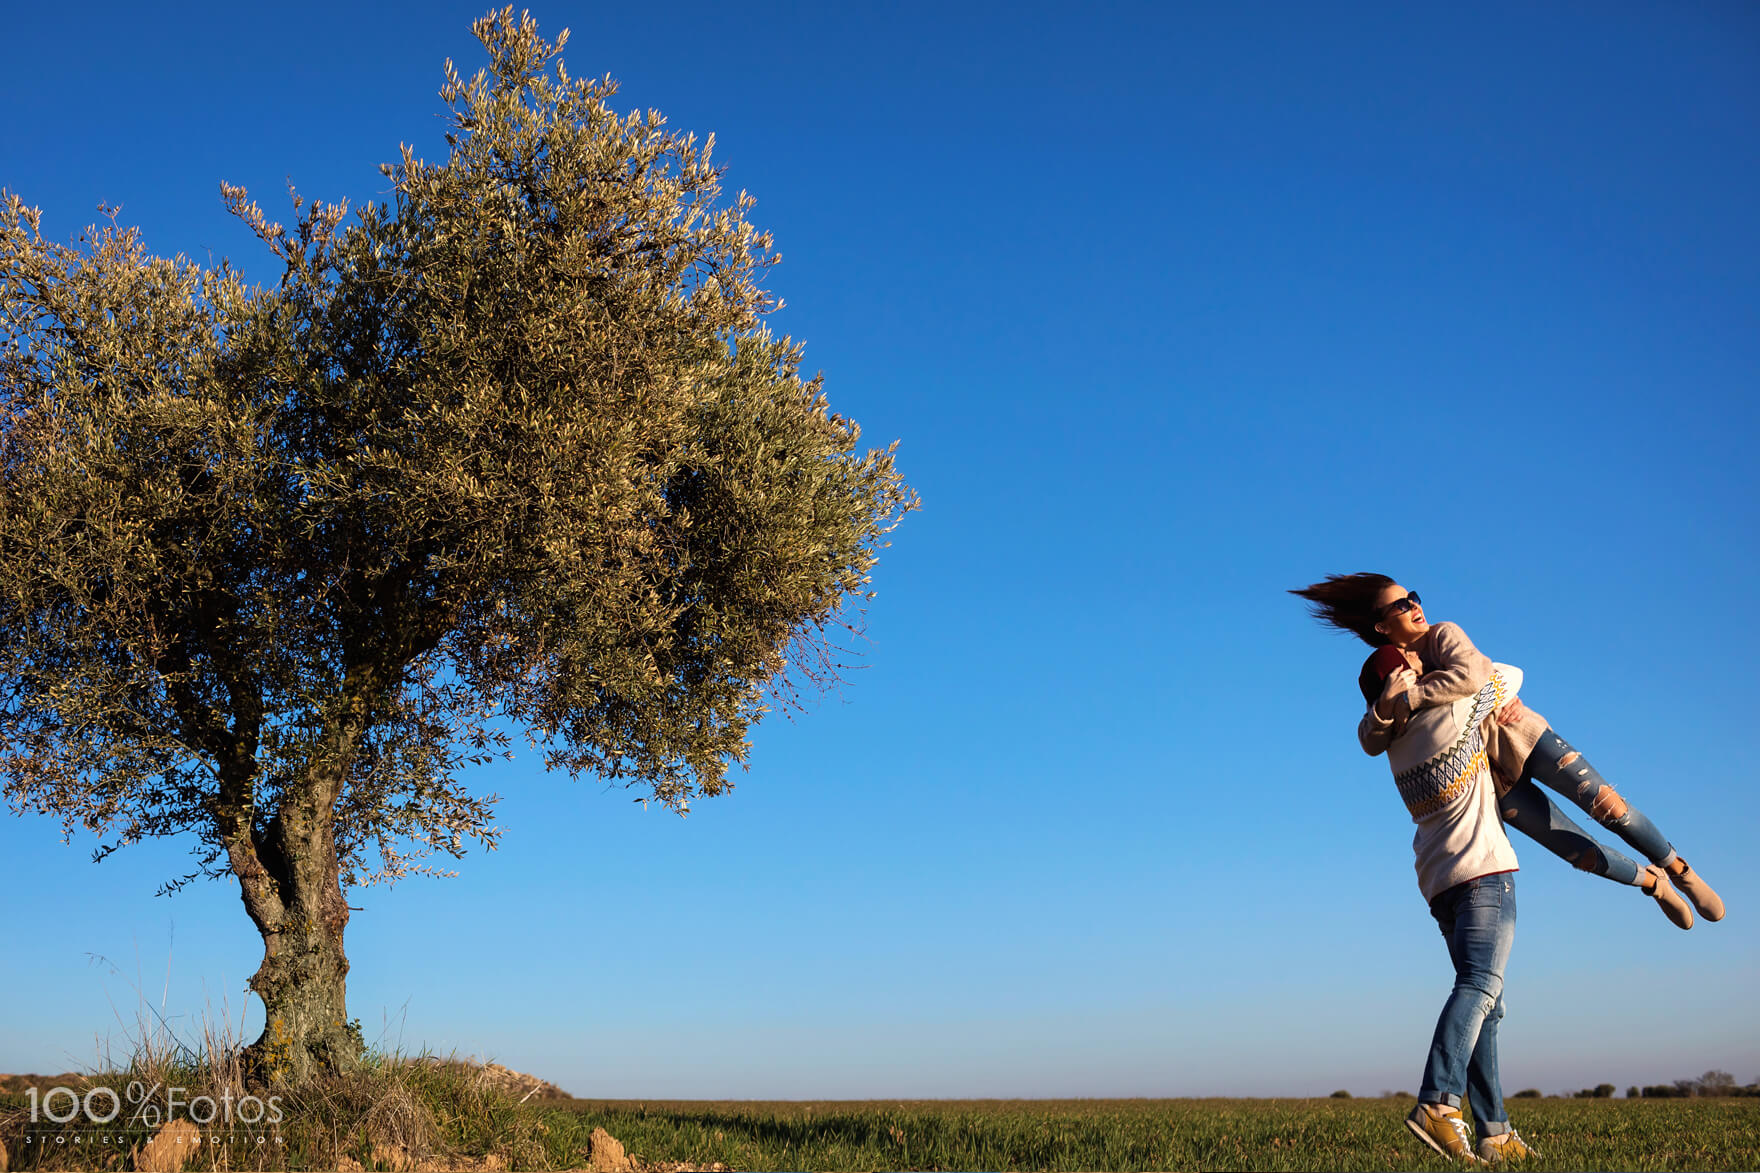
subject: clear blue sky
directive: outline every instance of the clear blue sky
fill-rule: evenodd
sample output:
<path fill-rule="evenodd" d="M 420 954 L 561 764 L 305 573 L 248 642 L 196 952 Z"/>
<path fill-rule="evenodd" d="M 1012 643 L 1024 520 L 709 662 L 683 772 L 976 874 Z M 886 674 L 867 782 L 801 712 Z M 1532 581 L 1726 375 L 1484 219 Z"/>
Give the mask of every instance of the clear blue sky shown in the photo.
<path fill-rule="evenodd" d="M 503 850 L 467 857 L 457 879 L 359 891 L 349 935 L 351 1009 L 382 1044 L 487 1055 L 593 1097 L 794 1097 L 1303 1094 L 1413 1087 L 1451 969 L 1411 873 L 1410 826 L 1383 764 L 1355 748 L 1357 644 L 1316 627 L 1286 591 L 1331 571 L 1386 570 L 1527 676 L 1524 692 L 1724 893 L 1730 916 L 1681 934 L 1636 892 L 1580 875 L 1518 836 L 1520 918 L 1502 1040 L 1508 1087 L 1656 1082 L 1717 1068 L 1760 1079 L 1760 874 L 1756 862 L 1756 391 L 1760 354 L 1760 16 L 1749 3 L 1538 5 L 589 5 L 557 2 L 533 10 L 546 33 L 572 27 L 571 71 L 619 77 L 622 101 L 705 133 L 779 243 L 777 327 L 804 341 L 836 408 L 888 443 L 923 500 L 877 568 L 862 669 L 806 715 L 763 725 L 736 791 L 679 819 L 596 781 L 547 776 L 529 753 L 474 778 L 502 795 Z M 374 197 L 401 140 L 439 158 L 442 60 L 477 69 L 473 3 L 349 5 L 324 0 L 295 6 L 43 4 L 8 11 L 0 183 L 43 208 L 46 231 L 68 239 L 108 200 L 163 254 L 226 255 L 261 280 L 275 271 L 220 204 L 221 181 L 245 183 L 266 209 L 285 209 L 284 178 L 322 199 Z M 57 1071 L 93 1060 L 95 1034 L 121 1047 L 138 995 L 88 954 L 113 958 L 187 1026 L 206 1002 L 239 1004 L 261 949 L 232 888 L 217 883 L 156 900 L 156 884 L 186 869 L 187 844 L 150 844 L 91 865 L 88 837 L 63 848 L 50 820 L 0 818 L 7 940 L 0 954 L 0 1071 Z"/>

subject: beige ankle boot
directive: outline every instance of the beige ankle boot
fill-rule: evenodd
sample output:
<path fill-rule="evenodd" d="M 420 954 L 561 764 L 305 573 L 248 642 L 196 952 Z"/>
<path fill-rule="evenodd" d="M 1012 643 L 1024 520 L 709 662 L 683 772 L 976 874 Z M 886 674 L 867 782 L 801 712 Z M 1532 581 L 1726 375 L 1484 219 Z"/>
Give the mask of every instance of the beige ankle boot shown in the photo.
<path fill-rule="evenodd" d="M 1653 864 L 1640 873 L 1640 889 L 1655 899 L 1667 917 L 1681 929 L 1690 929 L 1694 923 L 1694 913 L 1688 902 L 1671 886 L 1668 874 L 1664 868 Z"/>
<path fill-rule="evenodd" d="M 1706 920 L 1715 922 L 1723 918 L 1725 911 L 1724 904 L 1713 889 L 1689 866 L 1683 858 L 1677 856 L 1668 869 L 1670 879 L 1692 903 Z"/>

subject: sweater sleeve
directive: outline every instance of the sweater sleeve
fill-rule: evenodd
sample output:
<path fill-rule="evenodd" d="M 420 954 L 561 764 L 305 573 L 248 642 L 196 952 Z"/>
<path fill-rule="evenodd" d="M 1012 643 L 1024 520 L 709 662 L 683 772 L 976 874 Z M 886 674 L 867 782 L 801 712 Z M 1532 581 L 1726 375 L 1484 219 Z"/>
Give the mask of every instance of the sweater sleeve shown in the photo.
<path fill-rule="evenodd" d="M 1366 754 L 1376 756 L 1386 751 L 1391 743 L 1401 735 L 1411 714 L 1406 701 L 1410 694 L 1409 689 L 1406 694 L 1400 694 L 1393 703 L 1394 712 L 1390 718 L 1384 719 L 1377 713 L 1375 704 L 1371 704 L 1359 722 L 1358 730 L 1359 744 Z"/>
<path fill-rule="evenodd" d="M 1364 752 L 1371 756 L 1377 756 L 1386 751 L 1391 741 L 1394 723 L 1392 719 L 1382 720 L 1371 704 L 1359 723 L 1358 730 L 1359 743 Z"/>
<path fill-rule="evenodd" d="M 1452 622 L 1443 622 L 1432 628 L 1425 658 L 1437 666 L 1424 674 L 1407 693 L 1411 711 L 1457 701 L 1477 694 L 1492 677 L 1493 663 L 1478 650 L 1460 627 Z"/>

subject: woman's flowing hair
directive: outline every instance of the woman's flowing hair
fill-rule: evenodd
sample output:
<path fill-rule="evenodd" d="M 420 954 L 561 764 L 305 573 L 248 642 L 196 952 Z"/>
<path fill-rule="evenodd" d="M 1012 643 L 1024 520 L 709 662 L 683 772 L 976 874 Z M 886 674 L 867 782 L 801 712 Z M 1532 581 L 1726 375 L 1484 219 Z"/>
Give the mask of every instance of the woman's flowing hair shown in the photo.
<path fill-rule="evenodd" d="M 1328 575 L 1324 581 L 1289 592 L 1308 601 L 1310 612 L 1321 623 L 1353 633 L 1372 647 L 1381 647 L 1389 642 L 1386 636 L 1374 629 L 1379 617 L 1375 602 L 1381 591 L 1395 581 L 1384 574 L 1363 572 L 1349 575 Z"/>

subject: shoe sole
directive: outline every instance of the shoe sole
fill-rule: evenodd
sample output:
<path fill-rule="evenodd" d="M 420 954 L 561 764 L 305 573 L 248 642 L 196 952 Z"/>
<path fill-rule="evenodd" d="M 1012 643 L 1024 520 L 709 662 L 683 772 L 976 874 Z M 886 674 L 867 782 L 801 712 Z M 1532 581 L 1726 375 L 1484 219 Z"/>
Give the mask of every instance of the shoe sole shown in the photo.
<path fill-rule="evenodd" d="M 1408 1118 L 1404 1122 L 1409 1131 L 1438 1154 L 1449 1160 L 1462 1160 L 1467 1164 L 1476 1164 L 1485 1163 L 1470 1152 L 1461 1157 L 1457 1157 L 1444 1148 L 1421 1127 Z"/>

